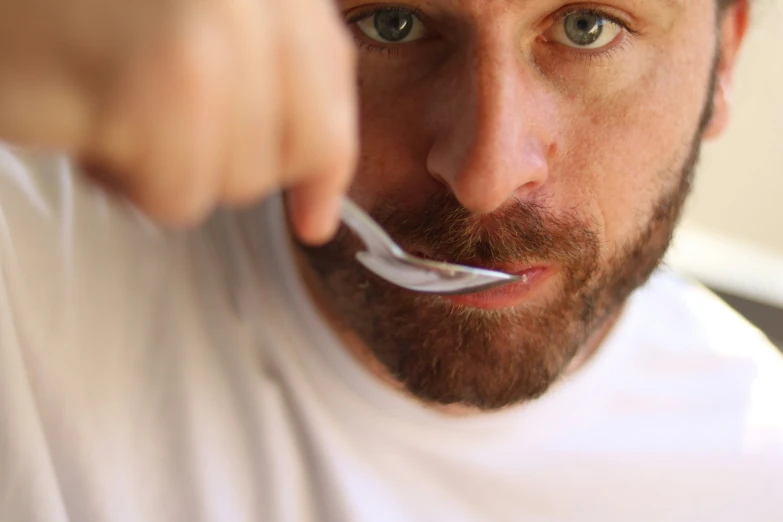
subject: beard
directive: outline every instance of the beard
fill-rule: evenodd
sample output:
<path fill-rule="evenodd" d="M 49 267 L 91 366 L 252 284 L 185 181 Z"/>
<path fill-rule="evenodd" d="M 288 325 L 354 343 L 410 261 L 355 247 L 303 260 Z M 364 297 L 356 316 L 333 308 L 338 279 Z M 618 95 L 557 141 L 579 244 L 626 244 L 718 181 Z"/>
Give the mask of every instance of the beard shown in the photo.
<path fill-rule="evenodd" d="M 632 236 L 602 259 L 600 238 L 577 213 L 560 216 L 531 201 L 517 201 L 492 215 L 476 216 L 464 208 L 450 192 L 435 194 L 419 209 L 409 209 L 389 199 L 370 212 L 404 250 L 451 262 L 474 266 L 553 264 L 559 265 L 559 288 L 547 302 L 500 310 L 484 310 L 457 306 L 441 297 L 415 293 L 395 286 L 367 271 L 353 256 L 363 245 L 344 227 L 330 244 L 316 248 L 299 245 L 305 265 L 314 273 L 326 301 L 347 328 L 356 333 L 368 350 L 409 393 L 426 402 L 443 405 L 458 404 L 483 410 L 495 410 L 539 397 L 556 381 L 583 346 L 618 312 L 630 294 L 649 279 L 663 258 L 692 185 L 703 134 L 710 120 L 717 74 L 714 69 L 703 114 L 682 165 L 667 170 L 678 171 L 677 182 L 653 202 L 651 215 Z"/>

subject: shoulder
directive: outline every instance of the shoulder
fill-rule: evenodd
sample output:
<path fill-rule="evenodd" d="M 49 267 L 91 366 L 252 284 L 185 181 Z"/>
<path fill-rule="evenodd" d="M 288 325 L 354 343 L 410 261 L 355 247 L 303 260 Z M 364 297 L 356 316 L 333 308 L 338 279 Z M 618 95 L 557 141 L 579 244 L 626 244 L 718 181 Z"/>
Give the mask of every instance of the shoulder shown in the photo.
<path fill-rule="evenodd" d="M 775 371 L 783 371 L 783 356 L 762 332 L 712 292 L 702 285 L 667 270 L 661 270 L 635 297 L 639 304 L 637 313 L 643 315 L 645 344 L 659 353 L 710 360 L 730 362 L 744 362 L 768 366 Z"/>
<path fill-rule="evenodd" d="M 255 436 L 254 409 L 235 397 L 258 384 L 256 341 L 226 303 L 225 291 L 214 274 L 218 271 L 217 252 L 231 260 L 236 256 L 227 237 L 228 224 L 213 232 L 170 233 L 157 229 L 128 206 L 87 183 L 64 157 L 0 147 L 0 419 L 14 419 L 0 425 L 0 452 L 5 458 L 0 475 L 0 520 L 31 520 L 35 512 L 47 520 L 62 520 L 61 491 L 69 490 L 71 501 L 90 506 L 96 492 L 104 505 L 118 506 L 116 517 L 127 516 L 127 485 L 155 468 L 157 475 L 177 478 L 177 468 L 159 456 L 173 434 L 208 433 L 200 442 L 209 445 L 215 424 L 232 442 Z M 225 463 L 241 462 L 236 453 L 248 444 L 221 444 Z M 225 472 L 218 464 L 214 472 L 230 481 L 236 478 L 237 466 Z M 72 489 L 70 483 L 101 484 L 95 491 Z M 150 506 L 138 501 L 138 521 L 155 519 L 140 513 Z M 193 455 L 212 453 L 215 447 L 192 447 Z M 179 492 L 184 499 L 190 494 L 187 488 Z M 213 236 L 223 239 L 223 244 L 210 241 Z M 123 497 L 110 501 L 112 492 Z"/>
<path fill-rule="evenodd" d="M 713 443 L 751 453 L 760 452 L 772 458 L 783 470 L 783 354 L 761 332 L 714 294 L 699 284 L 680 277 L 668 271 L 662 271 L 637 293 L 634 302 L 637 330 L 635 334 L 630 379 L 637 382 L 629 385 L 639 398 L 655 398 L 655 409 L 665 402 L 664 415 L 679 419 L 679 426 L 705 435 L 704 444 Z"/>
<path fill-rule="evenodd" d="M 0 145 L 0 207 L 3 219 L 3 239 L 6 243 L 27 232 L 28 227 L 52 222 L 58 211 L 58 203 L 62 202 L 61 194 L 71 189 L 70 178 L 68 174 L 69 167 L 64 159 L 56 156 L 13 147 Z"/>
<path fill-rule="evenodd" d="M 116 226 L 124 222 L 136 229 L 143 224 L 150 233 L 153 228 L 131 206 L 109 196 L 102 190 L 85 180 L 73 162 L 63 155 L 35 149 L 14 147 L 0 143 L 0 209 L 4 225 L 4 241 L 14 240 L 15 245 L 31 242 L 32 237 L 39 237 L 51 240 L 63 235 L 77 241 L 81 237 L 65 233 L 77 226 L 90 233 L 95 234 L 109 226 Z M 34 241 L 37 246 L 43 246 L 43 241 Z"/>
<path fill-rule="evenodd" d="M 46 313 L 75 299 L 76 293 L 86 295 L 102 281 L 117 280 L 117 271 L 132 264 L 134 256 L 155 244 L 155 231 L 130 206 L 116 200 L 86 181 L 66 156 L 41 151 L 0 145 L 0 275 L 11 306 L 18 314 L 34 314 L 39 324 L 52 319 Z"/>

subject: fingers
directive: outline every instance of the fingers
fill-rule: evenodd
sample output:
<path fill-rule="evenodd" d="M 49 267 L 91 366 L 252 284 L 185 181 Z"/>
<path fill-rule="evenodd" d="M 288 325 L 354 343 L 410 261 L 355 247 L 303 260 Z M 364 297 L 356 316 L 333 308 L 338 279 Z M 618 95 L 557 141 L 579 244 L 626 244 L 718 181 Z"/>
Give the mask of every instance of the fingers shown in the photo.
<path fill-rule="evenodd" d="M 194 5 L 159 42 L 152 42 L 131 61 L 118 92 L 99 118 L 88 149 L 82 154 L 100 168 L 93 169 L 91 175 L 126 195 L 149 216 L 164 224 L 187 225 L 197 224 L 217 205 L 235 206 L 253 203 L 275 190 L 290 190 L 291 216 L 295 231 L 305 242 L 323 242 L 332 236 L 338 221 L 341 199 L 353 174 L 358 146 L 353 46 L 330 0 L 222 0 Z"/>
<path fill-rule="evenodd" d="M 344 160 L 337 161 L 332 170 L 327 169 L 319 176 L 289 190 L 287 196 L 288 211 L 294 229 L 300 239 L 307 243 L 315 245 L 324 243 L 331 239 L 337 230 L 343 198 L 350 176 L 345 175 L 346 168 Z"/>
<path fill-rule="evenodd" d="M 168 225 L 191 225 L 199 222 L 213 209 L 220 192 L 220 179 L 226 131 L 229 93 L 227 86 L 229 46 L 219 30 L 204 13 L 194 11 L 187 20 L 183 19 L 166 37 L 163 43 L 149 46 L 154 52 L 141 52 L 129 67 L 117 94 L 103 114 L 94 136 L 95 152 L 89 151 L 88 156 L 101 159 L 118 178 L 108 184 L 121 187 L 122 194 L 155 220 Z"/>
<path fill-rule="evenodd" d="M 285 0 L 281 26 L 290 30 L 281 53 L 284 70 L 284 101 L 286 109 L 283 150 L 283 174 L 292 189 L 288 199 L 290 215 L 295 231 L 302 240 L 309 243 L 320 243 L 329 240 L 337 226 L 341 199 L 353 175 L 358 147 L 356 86 L 354 48 L 332 4 L 328 2 L 313 2 L 309 0 Z M 322 30 L 314 32 L 310 20 L 317 20 Z"/>
<path fill-rule="evenodd" d="M 239 0 L 226 3 L 226 20 L 230 33 L 235 35 L 235 51 L 231 57 L 233 65 L 231 78 L 231 110 L 226 151 L 225 175 L 222 186 L 221 203 L 234 207 L 253 203 L 277 189 L 283 182 L 281 170 L 281 148 L 284 111 L 280 100 L 282 83 L 278 72 L 281 65 L 278 55 L 280 31 L 266 3 L 255 0 Z"/>

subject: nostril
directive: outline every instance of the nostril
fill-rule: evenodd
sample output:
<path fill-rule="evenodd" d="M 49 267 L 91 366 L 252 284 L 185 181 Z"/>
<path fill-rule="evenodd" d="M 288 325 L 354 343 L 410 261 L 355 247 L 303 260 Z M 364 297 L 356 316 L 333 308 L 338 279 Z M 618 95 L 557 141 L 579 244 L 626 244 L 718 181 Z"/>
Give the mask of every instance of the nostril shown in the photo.
<path fill-rule="evenodd" d="M 431 175 L 434 180 L 444 187 L 449 188 L 449 184 L 448 183 L 440 174 L 431 172 Z"/>

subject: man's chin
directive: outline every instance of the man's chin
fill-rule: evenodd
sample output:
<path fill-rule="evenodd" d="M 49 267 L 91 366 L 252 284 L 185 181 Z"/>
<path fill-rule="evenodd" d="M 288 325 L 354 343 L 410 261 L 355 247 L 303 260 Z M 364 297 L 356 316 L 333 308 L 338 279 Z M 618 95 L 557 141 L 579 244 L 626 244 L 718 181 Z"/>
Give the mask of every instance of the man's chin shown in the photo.
<path fill-rule="evenodd" d="M 582 310 L 563 310 L 563 304 L 568 301 L 562 296 L 558 299 L 541 306 L 487 309 L 483 307 L 457 306 L 440 300 L 444 306 L 425 307 L 420 299 L 412 306 L 407 327 L 401 326 L 387 343 L 374 343 L 373 352 L 411 394 L 427 402 L 443 405 L 459 404 L 482 410 L 495 410 L 536 398 L 545 392 L 566 368 L 584 341 L 578 318 Z M 390 353 L 378 349 L 385 345 L 394 351 Z"/>

